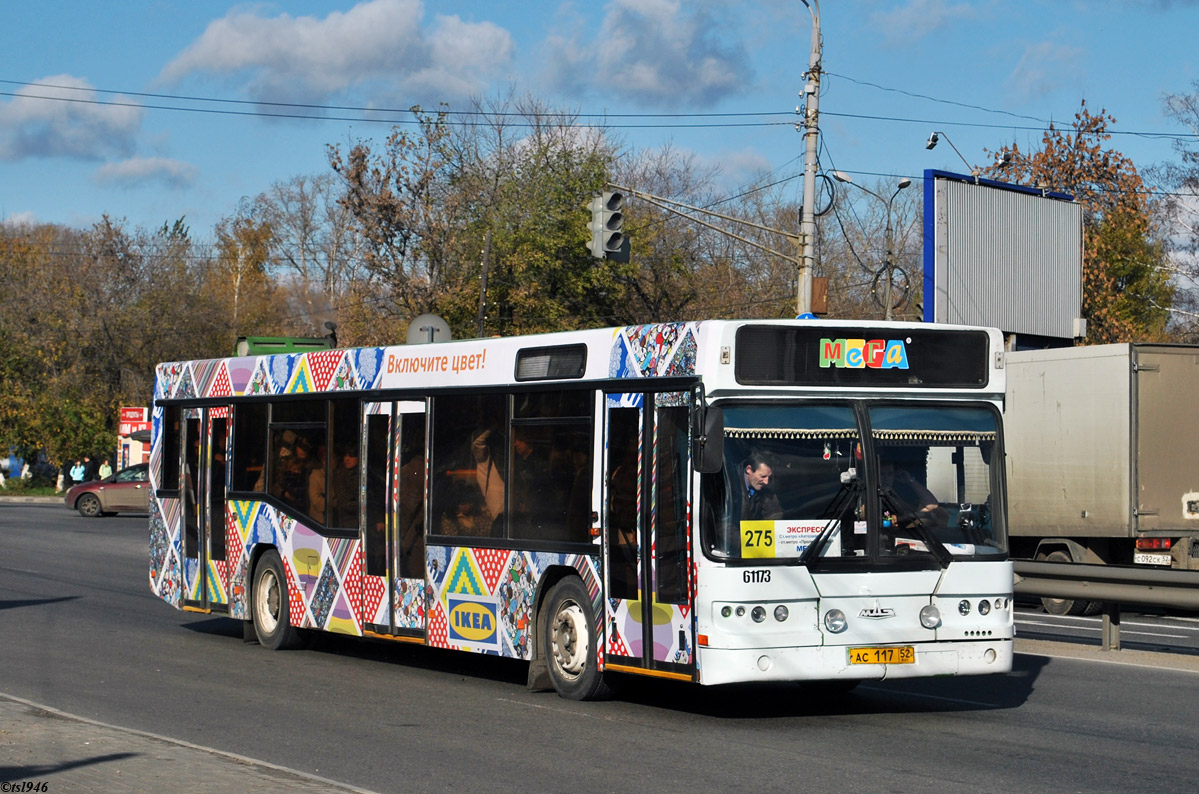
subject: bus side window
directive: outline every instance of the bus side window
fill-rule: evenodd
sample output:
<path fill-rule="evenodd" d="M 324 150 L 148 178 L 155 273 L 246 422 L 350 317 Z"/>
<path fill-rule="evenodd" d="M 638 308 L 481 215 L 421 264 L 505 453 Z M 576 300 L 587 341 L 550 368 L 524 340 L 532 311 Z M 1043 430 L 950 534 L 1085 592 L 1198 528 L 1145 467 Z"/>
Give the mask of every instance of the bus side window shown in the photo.
<path fill-rule="evenodd" d="M 463 396 L 447 395 L 433 398 L 431 456 L 430 531 L 439 535 L 476 537 L 503 536 L 507 448 L 505 433 L 507 408 L 505 394 Z"/>
<path fill-rule="evenodd" d="M 181 409 L 177 406 L 165 406 L 161 428 L 162 442 L 162 475 L 158 487 L 165 490 L 179 490 L 180 486 L 179 475 L 180 469 L 179 465 L 181 433 Z"/>
<path fill-rule="evenodd" d="M 234 406 L 234 429 L 232 459 L 231 463 L 233 471 L 232 486 L 233 491 L 250 491 L 265 492 L 265 458 L 267 443 L 267 403 L 251 403 Z"/>

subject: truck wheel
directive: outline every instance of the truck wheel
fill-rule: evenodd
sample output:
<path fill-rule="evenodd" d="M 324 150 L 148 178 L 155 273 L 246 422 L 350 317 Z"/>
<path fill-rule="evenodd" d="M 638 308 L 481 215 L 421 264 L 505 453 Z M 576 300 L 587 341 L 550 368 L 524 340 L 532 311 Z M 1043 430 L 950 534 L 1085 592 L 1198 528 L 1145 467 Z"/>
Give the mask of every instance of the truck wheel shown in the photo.
<path fill-rule="evenodd" d="M 274 550 L 267 550 L 260 559 L 256 567 L 253 582 L 252 605 L 253 623 L 259 644 L 270 650 L 292 649 L 301 645 L 300 631 L 290 624 L 290 608 L 286 576 L 278 553 Z"/>
<path fill-rule="evenodd" d="M 546 614 L 542 642 L 542 651 L 545 657 L 551 682 L 561 697 L 573 700 L 601 699 L 609 696 L 610 691 L 597 665 L 597 645 L 599 641 L 590 599 L 582 582 L 578 577 L 571 576 L 562 580 L 551 589 L 545 602 Z"/>
<path fill-rule="evenodd" d="M 1080 600 L 1042 597 L 1041 601 L 1046 613 L 1059 616 L 1096 614 L 1096 604 L 1088 600 Z M 1051 552 L 1047 555 L 1040 555 L 1038 558 L 1051 563 L 1071 563 L 1072 559 L 1067 552 L 1059 549 Z"/>

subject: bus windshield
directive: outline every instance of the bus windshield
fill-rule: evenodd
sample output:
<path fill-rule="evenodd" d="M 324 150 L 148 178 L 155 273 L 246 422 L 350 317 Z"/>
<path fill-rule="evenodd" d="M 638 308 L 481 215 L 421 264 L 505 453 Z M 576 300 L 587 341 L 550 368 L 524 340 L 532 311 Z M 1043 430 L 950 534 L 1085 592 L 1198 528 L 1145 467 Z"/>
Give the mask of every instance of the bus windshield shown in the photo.
<path fill-rule="evenodd" d="M 759 562 L 777 561 L 834 564 L 836 560 L 864 562 L 902 561 L 943 566 L 953 559 L 975 557 L 995 558 L 1007 554 L 1001 511 L 993 511 L 998 414 L 988 406 L 948 406 L 923 403 L 854 405 L 844 404 L 739 404 L 725 407 L 724 469 L 704 478 L 702 516 L 704 547 L 710 558 Z"/>

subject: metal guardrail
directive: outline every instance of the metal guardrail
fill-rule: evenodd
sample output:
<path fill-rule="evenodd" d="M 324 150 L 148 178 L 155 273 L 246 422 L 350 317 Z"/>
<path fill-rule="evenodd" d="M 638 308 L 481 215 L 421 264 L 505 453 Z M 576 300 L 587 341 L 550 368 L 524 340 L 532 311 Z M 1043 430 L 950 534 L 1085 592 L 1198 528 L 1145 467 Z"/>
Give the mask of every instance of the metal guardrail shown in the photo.
<path fill-rule="evenodd" d="M 1199 572 L 1132 566 L 1116 566 L 1015 560 L 1015 591 L 1016 595 L 1093 601 L 1104 604 L 1102 647 L 1106 650 L 1118 650 L 1120 646 L 1119 632 L 1120 606 L 1128 604 L 1138 604 L 1199 610 Z"/>

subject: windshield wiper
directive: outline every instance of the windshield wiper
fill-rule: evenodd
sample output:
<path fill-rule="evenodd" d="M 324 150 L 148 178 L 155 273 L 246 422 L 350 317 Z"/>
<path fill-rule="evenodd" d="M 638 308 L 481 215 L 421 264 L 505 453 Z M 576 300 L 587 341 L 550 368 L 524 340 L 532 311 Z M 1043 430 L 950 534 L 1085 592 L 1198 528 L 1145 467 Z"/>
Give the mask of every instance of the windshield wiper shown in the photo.
<path fill-rule="evenodd" d="M 862 485 L 856 473 L 844 472 L 842 476 L 842 485 L 830 505 L 830 511 L 833 517 L 828 521 L 821 531 L 805 549 L 798 559 L 798 564 L 805 565 L 812 559 L 819 556 L 832 534 L 832 530 L 842 522 L 844 509 L 850 497 L 861 491 Z"/>
<path fill-rule="evenodd" d="M 905 511 L 901 505 L 905 505 L 892 488 L 880 488 L 879 493 L 883 506 L 889 508 L 895 515 L 895 528 L 899 529 L 900 519 L 904 517 L 906 523 L 913 527 L 924 542 L 928 550 L 944 569 L 952 560 L 952 555 L 936 537 L 932 531 L 914 511 L 909 510 Z"/>

